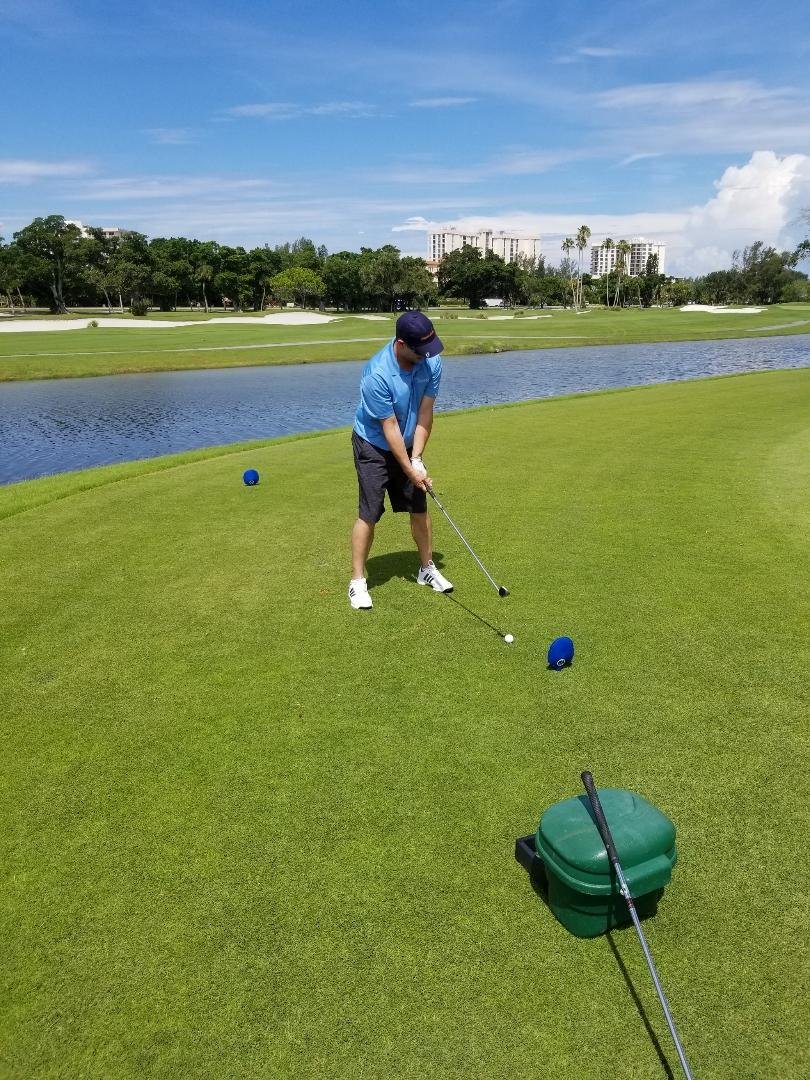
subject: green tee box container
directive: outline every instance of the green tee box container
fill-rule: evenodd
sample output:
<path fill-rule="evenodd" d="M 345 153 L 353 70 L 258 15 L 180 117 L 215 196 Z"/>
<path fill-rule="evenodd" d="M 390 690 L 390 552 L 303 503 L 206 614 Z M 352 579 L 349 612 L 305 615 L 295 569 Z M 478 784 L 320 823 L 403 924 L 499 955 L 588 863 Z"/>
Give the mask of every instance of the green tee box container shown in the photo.
<path fill-rule="evenodd" d="M 547 902 L 556 918 L 575 936 L 586 938 L 601 935 L 613 927 L 631 922 L 586 796 L 571 797 L 552 806 L 543 814 L 534 838 L 535 851 L 543 863 L 547 885 Z M 668 817 L 642 797 L 624 789 L 600 789 L 600 797 L 623 871 L 640 918 L 654 915 L 677 858 L 675 847 L 675 827 Z"/>

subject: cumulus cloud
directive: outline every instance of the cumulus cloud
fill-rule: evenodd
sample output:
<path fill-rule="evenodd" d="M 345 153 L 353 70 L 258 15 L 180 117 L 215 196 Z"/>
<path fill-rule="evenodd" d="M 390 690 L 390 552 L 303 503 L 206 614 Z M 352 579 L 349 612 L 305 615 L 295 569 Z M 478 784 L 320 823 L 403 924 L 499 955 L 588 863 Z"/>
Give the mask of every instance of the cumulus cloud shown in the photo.
<path fill-rule="evenodd" d="M 756 151 L 743 166 L 729 166 L 715 183 L 715 193 L 704 204 L 665 212 L 622 214 L 557 213 L 547 214 L 516 210 L 496 215 L 469 215 L 439 220 L 413 215 L 394 228 L 393 232 L 423 232 L 449 225 L 470 233 L 483 229 L 514 231 L 517 235 L 541 236 L 543 252 L 552 263 L 560 260 L 560 239 L 574 234 L 581 224 L 588 224 L 592 231 L 591 243 L 597 244 L 608 235 L 614 239 L 640 237 L 667 245 L 666 272 L 689 277 L 731 266 L 733 254 L 759 239 L 782 250 L 793 249 L 807 233 L 807 225 L 802 222 L 802 211 L 810 207 L 810 155 L 798 154 L 780 156 L 771 151 Z"/>
<path fill-rule="evenodd" d="M 742 249 L 757 239 L 781 249 L 795 248 L 801 238 L 800 212 L 810 205 L 810 155 L 793 154 L 780 157 L 771 151 L 756 151 L 744 166 L 729 166 L 715 184 L 716 194 L 704 204 L 691 210 L 684 225 L 680 246 L 693 274 L 730 265 L 733 251 Z"/>

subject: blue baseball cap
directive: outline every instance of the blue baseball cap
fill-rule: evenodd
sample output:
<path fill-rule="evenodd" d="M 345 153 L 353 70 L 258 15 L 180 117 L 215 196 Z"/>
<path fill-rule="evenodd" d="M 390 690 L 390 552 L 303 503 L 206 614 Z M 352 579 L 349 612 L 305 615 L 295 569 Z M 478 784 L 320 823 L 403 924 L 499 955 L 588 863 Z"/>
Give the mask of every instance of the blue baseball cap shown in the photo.
<path fill-rule="evenodd" d="M 436 356 L 442 352 L 444 348 L 443 344 L 437 335 L 430 319 L 422 311 L 415 310 L 403 313 L 396 322 L 396 338 L 403 341 L 407 346 L 423 358 Z"/>

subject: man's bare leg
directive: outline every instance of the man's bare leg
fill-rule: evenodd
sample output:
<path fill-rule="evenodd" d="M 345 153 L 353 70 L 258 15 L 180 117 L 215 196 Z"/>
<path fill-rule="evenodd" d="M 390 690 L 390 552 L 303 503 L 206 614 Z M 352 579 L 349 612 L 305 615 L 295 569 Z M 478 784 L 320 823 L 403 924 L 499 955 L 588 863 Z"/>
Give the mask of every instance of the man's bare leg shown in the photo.
<path fill-rule="evenodd" d="M 432 522 L 428 512 L 422 513 L 411 513 L 410 518 L 412 535 L 419 552 L 422 567 L 426 567 L 431 562 L 433 553 L 432 548 Z"/>
<path fill-rule="evenodd" d="M 374 537 L 375 525 L 358 517 L 352 531 L 352 579 L 366 578 L 366 562 Z"/>

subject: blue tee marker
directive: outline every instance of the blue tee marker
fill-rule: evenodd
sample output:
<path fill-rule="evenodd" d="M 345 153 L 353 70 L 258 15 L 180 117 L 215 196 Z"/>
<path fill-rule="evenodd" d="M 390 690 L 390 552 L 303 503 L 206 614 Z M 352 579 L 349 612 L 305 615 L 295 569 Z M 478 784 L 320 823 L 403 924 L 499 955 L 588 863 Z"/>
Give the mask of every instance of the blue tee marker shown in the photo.
<path fill-rule="evenodd" d="M 571 665 L 574 655 L 574 644 L 571 638 L 567 636 L 562 636 L 553 640 L 548 650 L 548 667 L 554 670 L 560 670 L 567 666 Z"/>
<path fill-rule="evenodd" d="M 247 486 L 255 486 L 259 481 L 259 474 L 257 470 L 253 469 L 249 469 L 244 472 L 243 477 L 244 484 Z"/>

